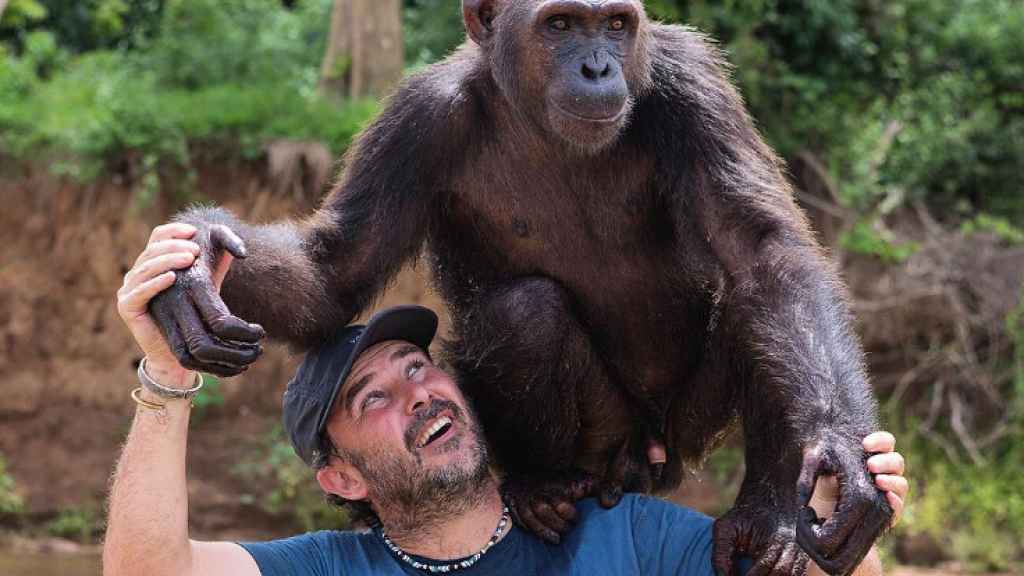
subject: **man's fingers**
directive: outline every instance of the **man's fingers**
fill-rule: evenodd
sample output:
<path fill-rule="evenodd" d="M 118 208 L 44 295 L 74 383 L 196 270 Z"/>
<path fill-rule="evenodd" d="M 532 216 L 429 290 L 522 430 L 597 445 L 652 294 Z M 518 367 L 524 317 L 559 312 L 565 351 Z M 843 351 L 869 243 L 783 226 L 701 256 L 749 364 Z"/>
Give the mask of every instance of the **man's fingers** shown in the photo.
<path fill-rule="evenodd" d="M 887 492 L 892 492 L 902 498 L 906 497 L 909 490 L 909 483 L 906 478 L 902 476 L 882 474 L 878 474 L 875 478 L 876 486 L 880 489 Z"/>
<path fill-rule="evenodd" d="M 159 275 L 171 270 L 186 268 L 192 265 L 195 260 L 195 255 L 190 252 L 178 252 L 154 257 L 129 271 L 125 277 L 124 288 L 129 290 Z"/>
<path fill-rule="evenodd" d="M 190 252 L 197 256 L 200 254 L 200 246 L 194 242 L 187 240 L 171 239 L 158 241 L 147 245 L 146 249 L 140 254 L 135 263 L 136 266 L 154 257 L 166 254 L 180 252 Z"/>
<path fill-rule="evenodd" d="M 183 223 L 174 222 L 158 226 L 152 231 L 149 241 L 149 243 L 175 238 L 184 239 L 191 238 L 197 232 L 197 228 L 191 225 Z"/>
<path fill-rule="evenodd" d="M 886 492 L 886 497 L 889 504 L 893 510 L 893 515 L 888 526 L 894 527 L 898 522 L 902 514 L 904 506 L 904 500 L 894 492 Z"/>
<path fill-rule="evenodd" d="M 883 453 L 895 451 L 895 445 L 896 441 L 894 436 L 888 432 L 883 431 L 870 434 L 863 440 L 862 444 L 865 451 L 869 453 Z"/>
<path fill-rule="evenodd" d="M 173 271 L 168 271 L 146 281 L 123 293 L 118 302 L 118 309 L 124 319 L 129 320 L 146 313 L 148 302 L 157 294 L 174 284 L 176 276 Z"/>
<path fill-rule="evenodd" d="M 871 457 L 867 460 L 867 465 L 870 472 L 874 474 L 886 474 L 903 475 L 905 468 L 905 463 L 901 454 L 894 452 L 878 454 Z"/>

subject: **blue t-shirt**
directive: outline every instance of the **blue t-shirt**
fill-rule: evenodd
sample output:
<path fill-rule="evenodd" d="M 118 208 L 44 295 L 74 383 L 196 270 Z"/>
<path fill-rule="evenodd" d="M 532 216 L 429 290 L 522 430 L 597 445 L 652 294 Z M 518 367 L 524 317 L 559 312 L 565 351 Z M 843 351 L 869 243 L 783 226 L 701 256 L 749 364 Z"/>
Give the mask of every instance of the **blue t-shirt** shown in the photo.
<path fill-rule="evenodd" d="M 578 503 L 579 522 L 563 539 L 560 545 L 551 545 L 514 525 L 508 534 L 472 567 L 457 572 L 466 576 L 509 574 L 520 575 L 687 575 L 700 576 L 714 574 L 711 559 L 713 519 L 699 513 L 656 498 L 628 493 L 615 508 L 604 509 L 591 499 Z M 379 534 L 330 531 L 322 531 L 264 543 L 242 543 L 243 547 L 252 555 L 264 576 L 416 575 L 423 574 L 397 559 L 384 544 Z M 416 558 L 424 563 L 438 563 L 428 559 Z"/>

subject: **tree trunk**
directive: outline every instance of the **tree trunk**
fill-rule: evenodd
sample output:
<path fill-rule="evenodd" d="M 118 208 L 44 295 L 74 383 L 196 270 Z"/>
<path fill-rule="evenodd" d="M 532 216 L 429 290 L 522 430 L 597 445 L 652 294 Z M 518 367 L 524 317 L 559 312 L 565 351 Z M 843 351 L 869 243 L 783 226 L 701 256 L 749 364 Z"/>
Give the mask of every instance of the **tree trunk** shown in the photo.
<path fill-rule="evenodd" d="M 401 25 L 401 0 L 335 0 L 332 12 L 328 44 L 321 68 L 319 88 L 322 95 L 333 98 L 360 98 L 368 96 L 382 96 L 391 91 L 400 80 L 404 63 L 404 52 Z"/>
<path fill-rule="evenodd" d="M 2 21 L 2 18 L 3 14 L 8 2 L 8 0 L 0 0 L 0 21 Z"/>

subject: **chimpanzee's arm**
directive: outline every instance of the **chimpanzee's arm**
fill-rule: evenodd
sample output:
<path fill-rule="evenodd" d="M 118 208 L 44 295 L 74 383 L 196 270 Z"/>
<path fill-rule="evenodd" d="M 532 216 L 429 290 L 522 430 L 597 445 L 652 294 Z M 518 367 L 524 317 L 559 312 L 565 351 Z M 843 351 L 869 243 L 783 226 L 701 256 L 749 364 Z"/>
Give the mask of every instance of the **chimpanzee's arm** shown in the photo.
<path fill-rule="evenodd" d="M 204 252 L 189 272 L 180 275 L 175 285 L 152 302 L 150 309 L 179 359 L 185 367 L 225 375 L 236 374 L 257 358 L 262 328 L 247 321 L 263 325 L 270 336 L 303 348 L 323 339 L 363 310 L 404 262 L 416 255 L 442 204 L 441 192 L 451 163 L 457 157 L 452 147 L 464 145 L 457 109 L 463 101 L 451 92 L 456 72 L 434 69 L 409 80 L 350 148 L 342 177 L 317 212 L 305 220 L 259 226 L 242 223 L 224 209 L 199 207 L 183 212 L 177 219 L 200 227 L 196 238 Z M 210 269 L 223 249 L 247 257 L 234 261 L 222 288 L 223 302 L 212 285 Z"/>
<path fill-rule="evenodd" d="M 861 349 L 851 325 L 845 294 L 835 272 L 815 242 L 805 218 L 794 201 L 779 160 L 759 136 L 741 100 L 727 78 L 721 57 L 695 34 L 679 34 L 671 27 L 660 27 L 655 36 L 654 91 L 640 106 L 637 118 L 656 150 L 673 150 L 674 158 L 659 158 L 659 174 L 675 204 L 680 226 L 700 226 L 715 264 L 710 280 L 717 284 L 716 305 L 718 340 L 730 348 L 720 355 L 729 361 L 730 377 L 719 385 L 739 386 L 747 456 L 747 474 L 735 507 L 715 524 L 715 566 L 731 574 L 733 552 L 747 553 L 755 558 L 754 574 L 802 573 L 806 563 L 794 540 L 828 573 L 846 573 L 855 569 L 892 514 L 882 494 L 876 491 L 865 467 L 861 439 L 876 428 L 876 407 L 865 372 Z M 837 474 L 842 495 L 835 516 L 819 527 L 805 507 L 818 474 Z"/>

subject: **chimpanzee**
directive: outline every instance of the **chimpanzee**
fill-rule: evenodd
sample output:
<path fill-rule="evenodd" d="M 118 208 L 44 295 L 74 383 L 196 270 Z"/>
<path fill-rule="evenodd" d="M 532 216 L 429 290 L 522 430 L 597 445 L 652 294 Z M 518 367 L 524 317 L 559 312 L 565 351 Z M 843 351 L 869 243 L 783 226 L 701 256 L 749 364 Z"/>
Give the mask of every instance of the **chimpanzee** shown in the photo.
<path fill-rule="evenodd" d="M 687 463 L 699 461 L 737 421 L 742 421 L 748 470 L 735 506 L 715 524 L 715 567 L 729 572 L 734 552 L 752 555 L 756 574 L 802 572 L 809 556 L 830 573 L 848 573 L 859 563 L 892 514 L 865 468 L 861 439 L 876 428 L 876 409 L 841 284 L 795 204 L 780 160 L 761 139 L 729 79 L 722 56 L 702 34 L 690 28 L 651 23 L 637 0 L 463 0 L 464 21 L 470 40 L 447 59 L 409 78 L 351 147 L 342 176 L 317 212 L 303 221 L 252 226 L 219 208 L 192 208 L 178 218 L 197 225 L 204 254 L 151 308 L 183 365 L 225 376 L 240 373 L 259 356 L 263 327 L 271 337 L 302 347 L 319 343 L 364 310 L 398 270 L 427 244 L 437 284 L 453 317 L 453 336 L 445 351 L 467 394 L 474 400 L 507 479 L 506 490 L 521 522 L 554 541 L 565 527 L 566 505 L 588 493 L 613 506 L 623 491 L 663 491 L 679 486 Z M 805 505 L 820 474 L 837 474 L 842 494 L 835 516 L 822 524 Z M 238 255 L 219 297 L 211 287 L 211 265 L 223 249 Z"/>

